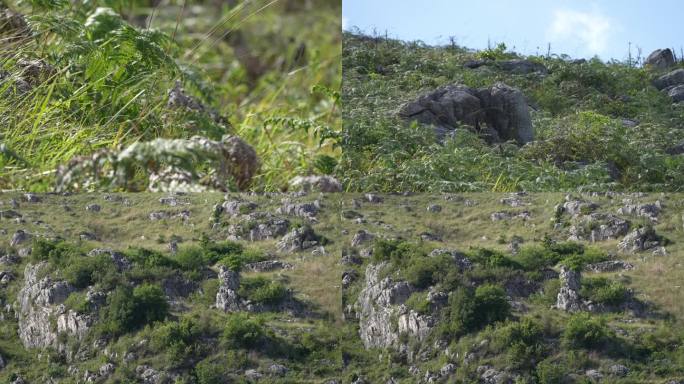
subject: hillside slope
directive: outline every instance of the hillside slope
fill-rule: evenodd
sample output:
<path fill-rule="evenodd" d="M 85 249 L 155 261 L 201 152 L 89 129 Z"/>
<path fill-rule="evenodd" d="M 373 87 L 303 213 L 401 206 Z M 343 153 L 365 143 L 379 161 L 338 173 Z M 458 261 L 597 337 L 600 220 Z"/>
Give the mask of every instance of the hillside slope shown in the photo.
<path fill-rule="evenodd" d="M 340 141 L 344 156 L 337 171 L 352 190 L 401 191 L 548 191 L 599 190 L 680 191 L 683 185 L 684 104 L 674 102 L 666 83 L 653 81 L 665 75 L 679 79 L 681 62 L 667 68 L 643 67 L 632 63 L 574 60 L 562 55 L 522 57 L 502 46 L 483 51 L 475 51 L 456 46 L 430 46 L 417 42 L 407 42 L 346 32 L 343 36 L 343 134 Z M 486 101 L 495 97 L 487 95 L 502 83 L 520 92 L 527 107 L 533 136 L 532 142 L 516 143 L 504 135 L 492 138 L 490 134 L 501 116 L 492 118 L 503 105 Z M 437 116 L 415 118 L 422 124 L 414 125 L 402 116 L 407 112 L 422 113 L 421 109 L 407 108 L 407 104 L 419 100 L 420 96 L 431 99 L 420 108 L 438 108 Z M 453 87 L 448 99 L 438 91 Z M 476 114 L 486 115 L 478 121 Z"/>
<path fill-rule="evenodd" d="M 199 383 L 248 382 L 281 383 L 426 383 L 430 382 L 539 383 L 583 383 L 599 380 L 611 383 L 680 383 L 684 378 L 684 306 L 681 290 L 684 231 L 684 196 L 677 194 L 562 193 L 514 194 L 475 193 L 430 195 L 330 194 L 111 194 L 65 195 L 3 194 L 0 198 L 0 380 L 14 383 L 79 382 Z"/>

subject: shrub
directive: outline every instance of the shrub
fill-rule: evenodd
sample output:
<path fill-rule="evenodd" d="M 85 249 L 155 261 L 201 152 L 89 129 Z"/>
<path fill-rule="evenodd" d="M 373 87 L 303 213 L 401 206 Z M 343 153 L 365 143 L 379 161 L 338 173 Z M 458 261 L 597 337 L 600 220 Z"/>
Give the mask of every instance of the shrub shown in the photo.
<path fill-rule="evenodd" d="M 516 256 L 515 260 L 521 265 L 523 269 L 530 271 L 535 271 L 548 266 L 555 265 L 560 260 L 561 256 L 557 253 L 548 248 L 539 246 L 526 246 L 521 249 Z"/>
<path fill-rule="evenodd" d="M 73 257 L 63 270 L 63 276 L 68 282 L 77 288 L 82 289 L 101 281 L 107 274 L 113 272 L 114 265 L 109 257 L 105 255 L 100 255 L 96 256 L 83 256 Z"/>
<path fill-rule="evenodd" d="M 428 314 L 430 307 L 430 302 L 428 301 L 424 292 L 414 292 L 408 299 L 405 303 L 407 307 L 421 314 Z"/>
<path fill-rule="evenodd" d="M 520 264 L 516 261 L 508 257 L 501 252 L 495 250 L 476 247 L 471 249 L 467 252 L 467 256 L 474 262 L 477 263 L 486 268 L 494 268 L 498 267 L 511 268 L 521 268 Z"/>
<path fill-rule="evenodd" d="M 267 333 L 264 327 L 264 319 L 258 316 L 251 316 L 245 313 L 234 313 L 229 316 L 223 331 L 223 340 L 230 348 L 257 348 L 257 344 L 262 341 L 267 337 Z"/>
<path fill-rule="evenodd" d="M 543 329 L 541 325 L 533 319 L 526 317 L 520 321 L 512 323 L 500 329 L 499 334 L 498 343 L 507 349 L 507 355 L 509 360 L 514 366 L 519 367 L 523 366 L 532 367 L 542 358 L 546 350 L 544 339 Z"/>
<path fill-rule="evenodd" d="M 431 257 L 423 256 L 421 257 L 416 257 L 410 260 L 407 267 L 403 268 L 401 272 L 403 277 L 411 284 L 418 289 L 422 289 L 434 284 L 438 281 L 438 275 L 445 271 L 445 269 L 449 266 L 444 263 L 445 257 Z"/>
<path fill-rule="evenodd" d="M 159 286 L 153 285 L 142 285 L 133 289 L 126 287 L 119 287 L 108 297 L 108 305 L 102 308 L 101 313 L 103 331 L 117 335 L 137 329 L 147 324 L 157 321 L 163 320 L 168 314 L 168 304 L 163 292 Z"/>
<path fill-rule="evenodd" d="M 568 373 L 566 368 L 561 364 L 545 360 L 540 363 L 536 366 L 535 373 L 537 380 L 538 384 L 556 384 L 565 382 Z"/>
<path fill-rule="evenodd" d="M 205 267 L 208 263 L 207 257 L 203 249 L 199 247 L 192 246 L 190 247 L 185 247 L 180 249 L 175 256 L 174 259 L 180 268 L 186 271 L 197 271 Z"/>
<path fill-rule="evenodd" d="M 199 325 L 191 317 L 184 317 L 178 322 L 168 322 L 154 329 L 151 339 L 151 345 L 157 352 L 164 352 L 169 359 L 175 363 L 180 363 L 184 361 L 189 357 L 197 354 L 197 343 L 202 333 Z"/>
<path fill-rule="evenodd" d="M 172 268 L 178 268 L 179 266 L 177 262 L 159 252 L 143 248 L 131 248 L 125 253 L 128 259 L 142 267 L 147 268 L 165 267 Z"/>
<path fill-rule="evenodd" d="M 280 283 L 261 277 L 256 277 L 252 278 L 242 278 L 238 295 L 245 297 L 251 301 L 261 304 L 275 304 L 283 300 L 287 294 L 286 288 Z"/>
<path fill-rule="evenodd" d="M 197 384 L 220 384 L 226 382 L 225 375 L 226 368 L 225 363 L 218 361 L 214 358 L 207 358 L 196 364 L 193 371 Z"/>
<path fill-rule="evenodd" d="M 473 291 L 466 288 L 459 288 L 449 297 L 449 327 L 450 333 L 457 335 L 461 335 L 484 327 L 495 322 L 504 320 L 510 316 L 510 306 L 506 298 L 505 292 L 501 287 L 487 284 L 479 287 Z"/>
<path fill-rule="evenodd" d="M 608 255 L 603 251 L 596 248 L 591 247 L 586 249 L 580 254 L 574 254 L 568 257 L 563 259 L 561 263 L 572 270 L 579 271 L 583 269 L 585 265 L 599 262 L 604 261 L 608 259 Z"/>
<path fill-rule="evenodd" d="M 88 313 L 90 310 L 90 306 L 86 298 L 86 292 L 72 292 L 67 298 L 64 303 L 67 308 L 75 311 L 79 313 Z"/>
<path fill-rule="evenodd" d="M 622 283 L 615 281 L 611 281 L 606 278 L 600 277 L 598 278 L 583 278 L 582 281 L 580 294 L 585 297 L 595 302 L 610 305 L 618 305 L 624 302 L 627 297 L 627 288 Z"/>
<path fill-rule="evenodd" d="M 607 327 L 605 320 L 601 318 L 596 318 L 587 313 L 579 313 L 574 315 L 567 321 L 562 338 L 564 343 L 571 348 L 579 348 L 594 349 L 602 347 L 610 338 L 610 332 Z"/>
<path fill-rule="evenodd" d="M 221 259 L 218 263 L 232 270 L 237 271 L 241 270 L 244 265 L 255 262 L 262 261 L 266 259 L 265 255 L 261 251 L 253 249 L 247 249 L 237 253 L 232 253 L 225 256 Z"/>
<path fill-rule="evenodd" d="M 238 243 L 230 241 L 212 242 L 206 237 L 201 243 L 201 246 L 204 251 L 205 260 L 207 264 L 214 264 L 220 260 L 230 256 L 242 254 L 244 250 L 242 245 Z"/>
<path fill-rule="evenodd" d="M 396 268 L 407 265 L 414 257 L 427 255 L 426 253 L 416 245 L 403 240 L 396 240 L 376 239 L 373 246 L 373 258 L 374 262 L 390 261 Z"/>
<path fill-rule="evenodd" d="M 475 297 L 474 295 L 476 313 L 475 316 L 475 321 L 480 324 L 491 324 L 495 322 L 504 320 L 510 315 L 510 307 L 504 289 L 499 286 L 487 284 L 478 287 L 475 291 Z"/>
<path fill-rule="evenodd" d="M 62 240 L 51 240 L 40 238 L 35 238 L 32 245 L 31 260 L 34 262 L 49 261 L 53 266 L 61 267 L 69 264 L 69 261 L 74 257 L 80 257 L 85 256 L 83 250 L 76 246 L 68 243 Z"/>

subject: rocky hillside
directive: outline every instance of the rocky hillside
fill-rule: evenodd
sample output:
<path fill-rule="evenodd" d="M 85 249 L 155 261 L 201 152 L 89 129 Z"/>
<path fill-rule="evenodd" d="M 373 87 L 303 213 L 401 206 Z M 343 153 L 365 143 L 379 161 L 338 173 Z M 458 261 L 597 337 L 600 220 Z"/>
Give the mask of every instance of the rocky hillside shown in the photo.
<path fill-rule="evenodd" d="M 482 383 L 679 383 L 684 379 L 681 322 L 684 315 L 680 292 L 684 201 L 682 195 L 608 194 L 567 195 L 555 194 L 480 194 L 428 196 L 366 196 L 345 200 L 342 214 L 345 229 L 352 237 L 341 259 L 345 267 L 343 282 L 343 308 L 349 334 L 358 336 L 343 343 L 343 358 L 349 383 L 430 383 L 453 382 Z"/>
<path fill-rule="evenodd" d="M 2 306 L 0 325 L 0 381 L 10 383 L 78 383 L 93 382 L 184 383 L 269 382 L 273 383 L 334 382 L 342 370 L 339 348 L 341 316 L 339 278 L 341 271 L 336 262 L 341 250 L 338 238 L 335 195 L 225 195 L 208 193 L 199 195 L 144 195 L 98 194 L 73 196 L 22 194 L 0 196 L 0 299 Z"/>
<path fill-rule="evenodd" d="M 338 167 L 338 174 L 352 190 L 461 192 L 466 191 L 555 191 L 592 190 L 680 191 L 684 182 L 684 129 L 683 122 L 684 68 L 681 62 L 676 63 L 670 49 L 655 51 L 643 63 L 574 59 L 565 55 L 523 56 L 507 50 L 504 44 L 484 51 L 476 51 L 455 45 L 433 46 L 345 32 L 343 38 L 343 112 L 344 128 L 341 140 L 343 158 Z"/>
<path fill-rule="evenodd" d="M 84 382 L 193 383 L 255 382 L 274 383 L 412 383 L 433 382 L 532 383 L 587 382 L 644 383 L 681 382 L 684 378 L 681 287 L 684 228 L 684 196 L 637 194 L 491 194 L 395 195 L 302 192 L 287 194 L 111 194 L 65 195 L 7 194 L 0 196 L 0 334 L 0 381 L 15 383 L 80 383 Z"/>

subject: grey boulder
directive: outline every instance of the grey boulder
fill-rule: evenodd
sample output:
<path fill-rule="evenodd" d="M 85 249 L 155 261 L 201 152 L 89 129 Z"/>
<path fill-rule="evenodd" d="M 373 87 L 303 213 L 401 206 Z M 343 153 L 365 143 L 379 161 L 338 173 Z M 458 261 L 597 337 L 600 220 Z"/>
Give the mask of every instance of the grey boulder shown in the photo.
<path fill-rule="evenodd" d="M 447 85 L 429 93 L 421 96 L 401 107 L 398 116 L 404 120 L 433 126 L 437 135 L 441 139 L 462 125 L 470 126 L 482 135 L 488 142 L 495 142 L 513 140 L 522 145 L 535 139 L 527 101 L 521 91 L 515 88 L 499 82 L 488 88 L 474 89 L 458 84 Z"/>
<path fill-rule="evenodd" d="M 672 51 L 668 48 L 664 49 L 658 49 L 652 52 L 647 58 L 644 63 L 649 66 L 659 69 L 664 69 L 673 66 L 675 63 L 674 57 Z"/>

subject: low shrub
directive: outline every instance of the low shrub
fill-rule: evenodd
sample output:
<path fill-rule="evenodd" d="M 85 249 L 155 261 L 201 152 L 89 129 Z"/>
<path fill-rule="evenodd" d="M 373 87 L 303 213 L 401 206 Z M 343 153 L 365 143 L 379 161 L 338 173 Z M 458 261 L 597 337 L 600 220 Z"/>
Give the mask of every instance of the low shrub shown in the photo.
<path fill-rule="evenodd" d="M 239 295 L 253 302 L 261 304 L 277 304 L 285 298 L 287 294 L 287 289 L 281 284 L 277 282 L 269 280 L 263 277 L 256 277 L 252 278 L 243 278 L 240 284 Z"/>
<path fill-rule="evenodd" d="M 236 271 L 240 271 L 245 264 L 247 264 L 266 260 L 266 256 L 261 251 L 254 249 L 245 249 L 238 253 L 231 253 L 224 256 L 218 262 L 219 264 L 224 266 L 229 269 Z"/>
<path fill-rule="evenodd" d="M 142 285 L 132 289 L 129 287 L 121 286 L 108 296 L 108 305 L 101 309 L 101 321 L 102 331 L 108 333 L 115 335 L 120 335 L 127 332 L 135 330 L 147 324 L 165 319 L 168 314 L 168 305 L 164 294 L 160 287 L 155 285 Z"/>
<path fill-rule="evenodd" d="M 564 344 L 570 348 L 574 348 L 597 349 L 603 347 L 611 337 L 611 333 L 604 319 L 597 317 L 593 317 L 587 313 L 579 313 L 572 316 L 567 322 L 562 337 Z"/>
<path fill-rule="evenodd" d="M 430 303 L 427 299 L 425 292 L 415 292 L 406 300 L 405 304 L 407 307 L 421 314 L 425 314 L 429 313 L 430 307 Z"/>
<path fill-rule="evenodd" d="M 499 329 L 496 343 L 503 349 L 507 350 L 507 357 L 510 363 L 516 367 L 534 367 L 544 355 L 547 349 L 545 343 L 543 329 L 542 325 L 527 316 L 520 321 L 511 323 Z"/>
<path fill-rule="evenodd" d="M 226 322 L 223 332 L 223 341 L 231 348 L 258 348 L 258 344 L 267 338 L 268 334 L 264 326 L 264 321 L 262 317 L 251 315 L 244 313 L 232 313 Z"/>
<path fill-rule="evenodd" d="M 612 281 L 606 278 L 599 277 L 597 278 L 582 278 L 580 295 L 592 301 L 599 303 L 611 305 L 621 305 L 627 298 L 628 290 L 622 283 L 616 281 Z"/>
<path fill-rule="evenodd" d="M 535 371 L 535 375 L 539 384 L 557 384 L 566 382 L 566 379 L 568 374 L 568 370 L 563 364 L 555 362 L 548 360 L 544 360 L 537 365 Z"/>
<path fill-rule="evenodd" d="M 510 316 L 510 306 L 507 300 L 505 292 L 501 287 L 494 285 L 487 284 L 478 287 L 474 291 L 466 288 L 459 288 L 449 297 L 449 323 L 448 327 L 451 334 L 456 336 L 461 335 L 483 328 L 487 325 L 504 320 Z"/>
<path fill-rule="evenodd" d="M 501 252 L 495 250 L 484 248 L 476 247 L 470 249 L 467 253 L 467 257 L 472 261 L 479 264 L 483 267 L 488 268 L 493 268 L 500 267 L 517 269 L 522 267 L 517 261 L 510 258 Z"/>
<path fill-rule="evenodd" d="M 198 343 L 203 332 L 199 324 L 190 317 L 184 317 L 179 321 L 168 322 L 157 327 L 153 331 L 151 339 L 151 345 L 156 351 L 165 353 L 166 357 L 173 363 L 180 363 L 184 361 L 189 357 L 195 356 L 199 354 L 201 348 Z"/>

